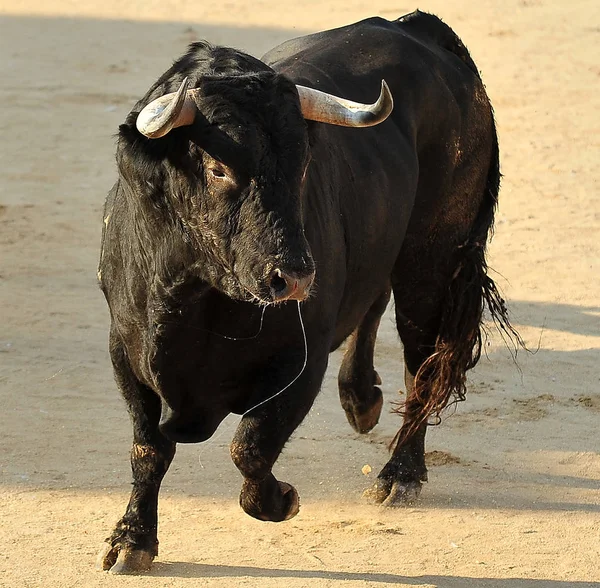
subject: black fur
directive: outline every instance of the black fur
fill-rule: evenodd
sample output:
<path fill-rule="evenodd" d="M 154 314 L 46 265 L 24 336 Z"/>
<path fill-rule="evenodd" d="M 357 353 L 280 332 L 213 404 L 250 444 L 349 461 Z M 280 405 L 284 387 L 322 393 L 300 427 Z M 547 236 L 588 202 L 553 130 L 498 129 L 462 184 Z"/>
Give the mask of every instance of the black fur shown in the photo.
<path fill-rule="evenodd" d="M 299 497 L 292 487 L 275 479 L 271 470 L 289 436 L 307 414 L 319 390 L 330 352 L 351 336 L 339 378 L 341 400 L 351 425 L 360 433 L 372 429 L 380 415 L 382 398 L 373 364 L 373 351 L 379 319 L 393 290 L 398 330 L 404 346 L 407 394 L 403 420 L 392 455 L 369 496 L 388 505 L 417 495 L 425 478 L 424 444 L 427 419 L 438 414 L 453 399 L 465 398 L 465 373 L 480 359 L 482 314 L 485 302 L 500 325 L 512 333 L 505 306 L 486 270 L 485 245 L 492 226 L 499 185 L 498 150 L 492 110 L 474 63 L 459 38 L 436 17 L 417 12 L 392 22 L 378 18 L 283 43 L 259 60 L 234 50 L 196 42 L 154 85 L 120 126 L 117 157 L 119 178 L 107 199 L 99 276 L 112 315 L 111 352 L 118 383 L 130 409 L 134 431 L 132 458 L 134 489 L 129 506 L 101 554 L 100 567 L 133 572 L 149 564 L 156 553 L 156 508 L 159 484 L 173 456 L 176 443 L 208 440 L 227 413 L 245 413 L 231 446 L 231 456 L 245 478 L 239 502 L 246 512 L 259 519 L 280 520 L 296 515 Z M 395 97 L 395 108 L 388 121 L 370 129 L 351 129 L 304 121 L 294 84 L 302 84 L 366 103 L 374 100 L 384 77 Z M 177 89 L 186 75 L 198 90 L 196 122 L 152 141 L 139 134 L 134 124 L 139 112 L 149 101 Z M 308 348 L 305 371 L 285 392 L 255 409 L 251 409 L 289 384 L 302 368 L 304 347 L 295 304 L 272 304 L 269 280 L 275 267 L 299 276 L 317 275 L 310 298 L 302 304 Z"/>

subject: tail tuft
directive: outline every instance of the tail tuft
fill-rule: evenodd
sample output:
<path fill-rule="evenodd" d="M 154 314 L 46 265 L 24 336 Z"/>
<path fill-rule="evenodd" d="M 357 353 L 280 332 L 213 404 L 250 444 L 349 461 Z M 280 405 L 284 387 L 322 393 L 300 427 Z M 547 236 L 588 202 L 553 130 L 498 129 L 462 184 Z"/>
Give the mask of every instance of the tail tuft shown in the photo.
<path fill-rule="evenodd" d="M 494 215 L 497 203 L 500 179 L 498 146 L 494 128 L 494 145 L 483 200 L 468 240 L 456 250 L 455 270 L 449 285 L 445 299 L 438 333 L 433 352 L 421 366 L 415 377 L 414 388 L 405 404 L 394 411 L 404 415 L 407 426 L 400 430 L 392 444 L 407 442 L 423 423 L 437 424 L 441 423 L 441 413 L 447 406 L 466 399 L 466 372 L 475 366 L 480 359 L 482 348 L 482 322 L 484 310 L 486 306 L 505 343 L 514 350 L 514 357 L 519 347 L 526 348 L 521 337 L 511 324 L 507 307 L 488 271 L 485 255 L 487 241 L 493 230 Z"/>

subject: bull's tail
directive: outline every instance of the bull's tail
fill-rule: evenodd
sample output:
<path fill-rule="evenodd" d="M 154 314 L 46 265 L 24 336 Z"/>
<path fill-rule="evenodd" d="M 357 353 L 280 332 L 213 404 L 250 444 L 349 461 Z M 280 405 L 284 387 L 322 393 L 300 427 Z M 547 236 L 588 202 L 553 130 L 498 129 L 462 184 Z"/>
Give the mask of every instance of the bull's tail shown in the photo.
<path fill-rule="evenodd" d="M 482 329 L 483 312 L 486 306 L 494 322 L 501 332 L 505 341 L 516 350 L 524 344 L 520 336 L 511 324 L 506 305 L 488 271 L 485 255 L 487 240 L 493 229 L 494 215 L 497 203 L 500 179 L 498 147 L 494 128 L 494 146 L 482 203 L 468 239 L 455 253 L 455 269 L 445 297 L 438 334 L 432 354 L 426 359 L 415 376 L 414 388 L 408 396 L 406 403 L 398 412 L 406 416 L 405 424 L 394 441 L 402 443 L 408 440 L 424 422 L 439 424 L 441 412 L 449 405 L 465 399 L 466 389 L 466 372 L 476 365 L 481 355 L 483 338 Z"/>

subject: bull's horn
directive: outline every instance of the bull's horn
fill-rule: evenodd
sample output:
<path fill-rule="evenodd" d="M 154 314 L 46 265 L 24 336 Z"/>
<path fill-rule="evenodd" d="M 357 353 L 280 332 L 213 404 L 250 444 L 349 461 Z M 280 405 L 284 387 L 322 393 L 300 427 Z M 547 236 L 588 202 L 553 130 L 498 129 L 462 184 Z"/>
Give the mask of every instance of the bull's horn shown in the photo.
<path fill-rule="evenodd" d="M 379 98 L 374 104 L 364 104 L 355 102 L 326 93 L 315 89 L 297 85 L 302 112 L 305 119 L 337 125 L 352 127 L 365 127 L 377 125 L 385 120 L 393 110 L 393 98 L 386 82 L 382 79 L 381 92 Z"/>
<path fill-rule="evenodd" d="M 177 92 L 164 95 L 152 101 L 138 115 L 136 122 L 137 129 L 145 136 L 153 139 L 163 137 L 174 128 L 192 124 L 196 115 L 196 105 L 188 90 L 189 82 L 186 76 Z"/>

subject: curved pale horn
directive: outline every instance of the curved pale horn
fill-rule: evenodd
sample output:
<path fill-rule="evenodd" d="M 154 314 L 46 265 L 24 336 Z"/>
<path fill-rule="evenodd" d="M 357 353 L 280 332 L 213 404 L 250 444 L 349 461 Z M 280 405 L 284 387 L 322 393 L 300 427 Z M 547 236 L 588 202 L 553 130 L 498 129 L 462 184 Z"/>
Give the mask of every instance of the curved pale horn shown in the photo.
<path fill-rule="evenodd" d="M 365 127 L 377 125 L 385 120 L 393 110 L 393 99 L 386 81 L 382 80 L 380 96 L 374 104 L 364 104 L 355 102 L 303 86 L 297 85 L 302 112 L 306 119 L 335 125 L 353 127 Z"/>
<path fill-rule="evenodd" d="M 164 95 L 152 101 L 140 112 L 136 120 L 137 129 L 145 136 L 153 139 L 163 137 L 174 128 L 192 124 L 196 115 L 196 106 L 191 96 L 192 90 L 188 90 L 189 82 L 186 76 L 177 92 Z"/>

